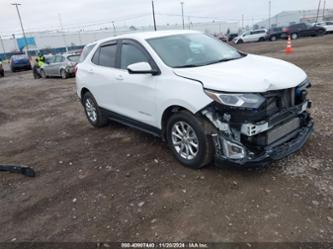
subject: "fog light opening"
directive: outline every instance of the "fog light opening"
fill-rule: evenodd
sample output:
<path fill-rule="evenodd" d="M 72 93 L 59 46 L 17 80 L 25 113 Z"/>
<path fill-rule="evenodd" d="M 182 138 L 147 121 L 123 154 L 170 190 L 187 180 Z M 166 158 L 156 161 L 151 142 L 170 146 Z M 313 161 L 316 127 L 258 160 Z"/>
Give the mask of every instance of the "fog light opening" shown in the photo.
<path fill-rule="evenodd" d="M 241 146 L 235 143 L 233 143 L 227 140 L 224 140 L 223 143 L 223 151 L 225 156 L 231 159 L 243 159 L 245 156 L 245 152 L 244 147 Z"/>

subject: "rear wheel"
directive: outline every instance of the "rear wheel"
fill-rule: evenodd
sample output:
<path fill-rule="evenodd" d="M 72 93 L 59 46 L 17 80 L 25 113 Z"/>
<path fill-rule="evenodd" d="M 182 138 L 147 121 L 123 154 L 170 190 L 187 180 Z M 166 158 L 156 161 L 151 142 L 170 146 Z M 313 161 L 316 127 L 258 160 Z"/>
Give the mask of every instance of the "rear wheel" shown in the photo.
<path fill-rule="evenodd" d="M 96 101 L 93 95 L 89 92 L 88 92 L 84 94 L 83 99 L 83 104 L 86 115 L 88 120 L 92 126 L 99 128 L 104 126 L 107 125 L 108 121 L 107 117 L 104 116 L 101 110 L 98 106 Z"/>
<path fill-rule="evenodd" d="M 272 41 L 276 41 L 277 39 L 277 37 L 275 36 L 273 36 L 269 39 Z"/>
<path fill-rule="evenodd" d="M 237 41 L 237 44 L 241 44 L 245 42 L 241 39 Z"/>
<path fill-rule="evenodd" d="M 264 39 L 266 38 L 262 37 L 260 39 L 259 37 L 259 42 L 262 42 L 266 40 Z"/>
<path fill-rule="evenodd" d="M 67 79 L 68 77 L 68 75 L 64 69 L 61 69 L 60 74 L 62 79 Z"/>
<path fill-rule="evenodd" d="M 174 114 L 168 121 L 166 129 L 167 129 L 167 139 L 169 148 L 170 148 L 177 160 L 186 166 L 194 169 L 198 169 L 203 167 L 210 163 L 213 159 L 213 152 L 214 150 L 212 141 L 208 135 L 205 130 L 203 122 L 207 122 L 196 117 L 188 111 L 181 111 Z"/>

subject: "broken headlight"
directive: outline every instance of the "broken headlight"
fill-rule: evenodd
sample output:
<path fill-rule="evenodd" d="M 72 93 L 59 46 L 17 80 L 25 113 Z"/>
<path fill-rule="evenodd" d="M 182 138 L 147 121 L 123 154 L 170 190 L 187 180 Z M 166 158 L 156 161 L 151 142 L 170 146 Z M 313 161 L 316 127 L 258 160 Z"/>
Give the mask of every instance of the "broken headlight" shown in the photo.
<path fill-rule="evenodd" d="M 236 107 L 251 108 L 256 109 L 260 107 L 265 101 L 265 98 L 259 94 L 245 93 L 234 94 L 224 93 L 215 92 L 210 90 L 205 90 L 205 93 L 211 98 L 219 103 L 223 104 L 224 105 Z"/>

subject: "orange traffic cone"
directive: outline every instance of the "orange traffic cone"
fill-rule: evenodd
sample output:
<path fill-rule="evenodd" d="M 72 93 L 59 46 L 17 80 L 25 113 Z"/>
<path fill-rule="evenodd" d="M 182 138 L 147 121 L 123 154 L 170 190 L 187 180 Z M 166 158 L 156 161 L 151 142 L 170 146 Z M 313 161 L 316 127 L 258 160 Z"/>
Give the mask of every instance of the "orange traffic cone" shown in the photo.
<path fill-rule="evenodd" d="M 287 46 L 285 50 L 286 55 L 287 54 L 289 54 L 293 53 L 294 49 L 293 51 L 291 39 L 290 34 L 288 37 L 288 41 Z"/>

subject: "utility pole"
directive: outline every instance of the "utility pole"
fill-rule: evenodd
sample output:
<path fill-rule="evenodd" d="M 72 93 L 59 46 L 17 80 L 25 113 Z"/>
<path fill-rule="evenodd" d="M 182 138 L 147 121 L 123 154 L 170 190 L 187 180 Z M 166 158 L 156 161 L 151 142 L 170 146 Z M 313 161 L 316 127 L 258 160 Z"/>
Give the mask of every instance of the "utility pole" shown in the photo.
<path fill-rule="evenodd" d="M 324 0 L 323 12 L 322 17 L 323 22 L 325 18 L 326 1 L 327 0 Z"/>
<path fill-rule="evenodd" d="M 183 30 L 185 29 L 184 14 L 184 3 L 182 0 L 181 5 L 182 18 L 182 22 Z"/>
<path fill-rule="evenodd" d="M 4 58 L 7 59 L 6 51 L 5 48 L 3 40 L 1 34 L 0 36 L 0 40 L 2 47 L 2 49 L 4 53 Z"/>
<path fill-rule="evenodd" d="M 19 6 L 20 6 L 23 4 L 15 3 L 10 4 L 16 7 L 16 8 L 20 23 L 22 31 L 24 38 L 25 43 L 26 53 L 28 56 L 28 52 L 29 48 L 26 36 L 24 29 L 23 23 L 22 20 L 19 9 L 18 5 Z"/>
<path fill-rule="evenodd" d="M 116 30 L 115 22 L 113 20 L 112 22 L 114 34 L 115 37 L 117 33 Z"/>
<path fill-rule="evenodd" d="M 272 28 L 271 27 L 271 0 L 269 0 L 269 4 L 268 15 L 269 13 L 268 20 L 268 29 Z"/>
<path fill-rule="evenodd" d="M 244 14 L 242 14 L 242 33 L 244 30 Z"/>
<path fill-rule="evenodd" d="M 321 0 L 319 0 L 318 9 L 317 10 L 316 23 L 318 22 L 319 14 L 321 4 Z"/>
<path fill-rule="evenodd" d="M 58 15 L 60 25 L 61 31 L 63 34 L 64 43 L 66 51 L 66 52 L 70 51 L 68 49 L 66 37 L 63 27 L 61 15 L 59 12 Z"/>
<path fill-rule="evenodd" d="M 155 13 L 154 0 L 152 0 L 152 12 L 153 18 L 154 28 L 155 32 L 157 29 L 156 24 Z"/>

